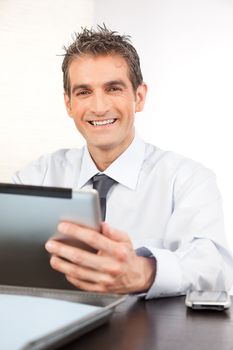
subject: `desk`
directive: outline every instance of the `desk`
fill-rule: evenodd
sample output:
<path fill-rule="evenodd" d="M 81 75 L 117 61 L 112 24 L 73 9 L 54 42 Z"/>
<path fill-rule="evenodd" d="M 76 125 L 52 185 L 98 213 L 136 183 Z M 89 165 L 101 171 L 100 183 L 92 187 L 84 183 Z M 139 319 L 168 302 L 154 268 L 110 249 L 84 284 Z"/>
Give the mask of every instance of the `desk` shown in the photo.
<path fill-rule="evenodd" d="M 83 350 L 163 350 L 233 350 L 233 306 L 227 312 L 211 311 L 195 311 L 187 309 L 184 303 L 184 297 L 176 297 L 150 300 L 150 301 L 139 300 L 135 297 L 129 297 L 125 302 L 117 307 L 113 316 L 109 323 L 98 328 L 83 336 L 72 343 L 66 345 L 63 349 L 70 350 L 76 349 Z"/>

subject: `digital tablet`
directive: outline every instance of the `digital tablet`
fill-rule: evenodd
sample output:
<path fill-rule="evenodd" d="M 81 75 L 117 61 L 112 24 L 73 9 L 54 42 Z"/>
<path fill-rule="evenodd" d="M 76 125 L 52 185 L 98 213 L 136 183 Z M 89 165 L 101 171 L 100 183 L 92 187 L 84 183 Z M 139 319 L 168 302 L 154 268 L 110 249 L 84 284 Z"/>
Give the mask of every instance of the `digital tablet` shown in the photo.
<path fill-rule="evenodd" d="M 55 235 L 58 239 L 64 240 L 60 235 L 57 236 L 56 229 L 58 224 L 61 220 L 73 222 L 96 230 L 100 229 L 101 218 L 98 194 L 95 190 L 76 190 L 65 188 L 59 188 L 8 184 L 0 183 L 0 284 L 41 287 L 58 288 L 62 289 L 67 288 L 72 289 L 71 285 L 67 282 L 62 274 L 55 271 L 49 265 L 49 256 L 44 247 L 45 243 L 50 237 Z M 88 246 L 81 246 L 79 242 L 71 242 L 88 250 Z"/>

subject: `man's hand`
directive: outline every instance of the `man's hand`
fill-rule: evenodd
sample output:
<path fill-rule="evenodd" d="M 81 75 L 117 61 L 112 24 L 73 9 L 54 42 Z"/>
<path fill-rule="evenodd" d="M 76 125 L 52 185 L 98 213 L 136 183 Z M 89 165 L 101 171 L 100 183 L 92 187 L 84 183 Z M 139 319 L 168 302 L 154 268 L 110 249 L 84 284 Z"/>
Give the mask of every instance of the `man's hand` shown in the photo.
<path fill-rule="evenodd" d="M 97 253 L 91 253 L 76 247 L 71 246 L 51 239 L 46 243 L 46 250 L 52 254 L 50 262 L 51 266 L 56 270 L 64 273 L 68 281 L 78 288 L 88 291 L 118 293 L 144 292 L 148 290 L 154 281 L 156 271 L 156 267 L 154 259 L 137 256 L 128 235 L 118 230 L 109 227 L 106 223 L 102 223 L 102 233 L 68 222 L 61 222 L 58 227 L 58 231 L 70 238 L 79 240 L 96 249 Z"/>

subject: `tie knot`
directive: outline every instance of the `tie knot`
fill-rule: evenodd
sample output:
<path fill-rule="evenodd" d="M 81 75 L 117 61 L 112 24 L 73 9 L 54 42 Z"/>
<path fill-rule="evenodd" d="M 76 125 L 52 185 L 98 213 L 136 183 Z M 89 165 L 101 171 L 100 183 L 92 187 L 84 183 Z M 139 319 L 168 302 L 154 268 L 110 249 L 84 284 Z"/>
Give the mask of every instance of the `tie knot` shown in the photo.
<path fill-rule="evenodd" d="M 106 198 L 108 192 L 114 183 L 116 183 L 116 181 L 104 174 L 98 174 L 93 177 L 93 188 L 97 190 L 99 193 L 100 198 Z"/>

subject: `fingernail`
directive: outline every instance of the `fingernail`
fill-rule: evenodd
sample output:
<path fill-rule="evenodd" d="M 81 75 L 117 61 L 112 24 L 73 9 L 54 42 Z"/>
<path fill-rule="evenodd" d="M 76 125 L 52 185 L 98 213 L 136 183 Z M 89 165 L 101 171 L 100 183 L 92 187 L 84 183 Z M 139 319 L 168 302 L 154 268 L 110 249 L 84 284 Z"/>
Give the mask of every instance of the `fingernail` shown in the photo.
<path fill-rule="evenodd" d="M 65 223 L 59 223 L 58 227 L 58 231 L 62 233 L 66 233 L 68 225 Z"/>
<path fill-rule="evenodd" d="M 47 241 L 45 245 L 46 250 L 50 251 L 53 250 L 54 246 L 54 243 L 51 241 Z"/>

